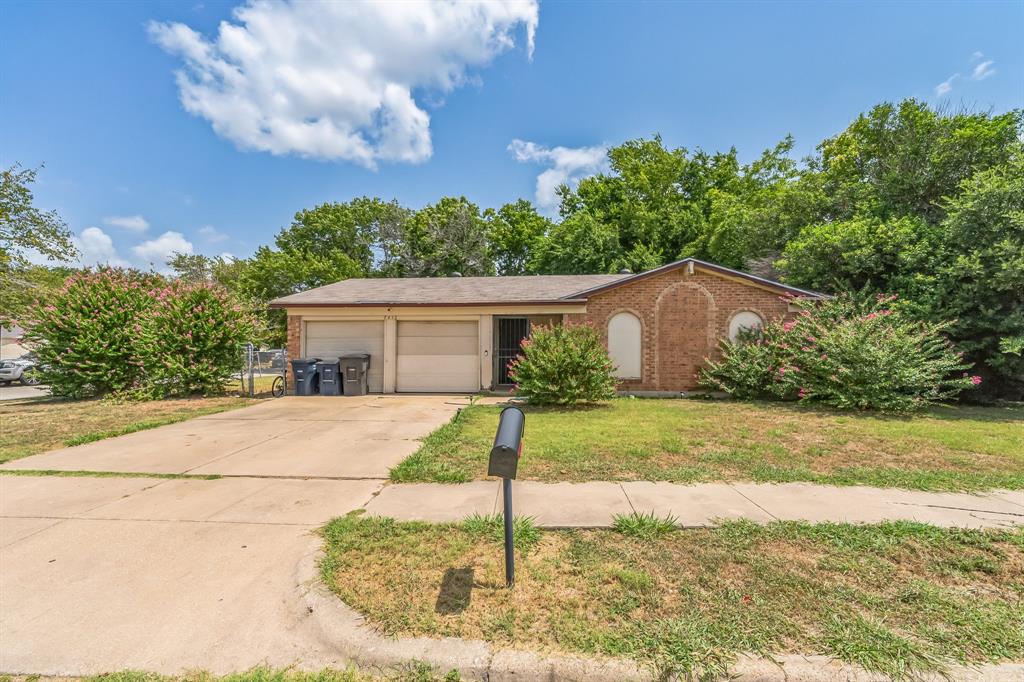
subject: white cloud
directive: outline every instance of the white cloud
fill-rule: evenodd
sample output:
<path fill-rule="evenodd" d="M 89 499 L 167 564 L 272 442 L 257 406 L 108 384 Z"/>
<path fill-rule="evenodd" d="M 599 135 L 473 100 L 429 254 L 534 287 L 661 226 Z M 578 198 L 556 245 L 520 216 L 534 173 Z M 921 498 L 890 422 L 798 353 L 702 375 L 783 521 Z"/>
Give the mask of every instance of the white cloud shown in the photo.
<path fill-rule="evenodd" d="M 971 76 L 972 80 L 981 81 L 995 74 L 996 70 L 993 68 L 994 60 L 987 60 L 977 64 L 974 69 Z"/>
<path fill-rule="evenodd" d="M 79 264 L 84 267 L 90 267 L 100 265 L 107 265 L 117 267 L 124 267 L 130 265 L 120 257 L 110 236 L 104 232 L 101 228 L 93 226 L 84 229 L 79 235 L 72 237 L 72 241 L 79 252 Z"/>
<path fill-rule="evenodd" d="M 149 222 L 141 215 L 133 215 L 129 216 L 115 216 L 105 217 L 103 220 L 105 224 L 136 232 L 145 232 L 149 227 Z"/>
<path fill-rule="evenodd" d="M 413 91 L 423 97 L 449 92 L 468 81 L 467 70 L 488 64 L 495 56 L 514 47 L 517 32 L 525 29 L 527 54 L 531 56 L 539 14 L 537 0 L 475 0 L 453 3 L 424 0 L 393 2 L 356 1 L 323 3 L 257 2 L 234 9 L 234 20 L 221 22 L 216 38 L 210 40 L 182 23 L 149 23 L 150 37 L 167 52 L 183 57 L 186 66 L 175 74 L 184 109 L 209 121 L 216 132 L 242 148 L 321 159 L 352 161 L 373 169 L 379 161 L 423 162 L 432 155 L 429 114 L 414 100 Z"/>
<path fill-rule="evenodd" d="M 976 61 L 981 59 L 985 56 L 984 55 L 981 51 L 975 51 L 972 55 L 971 61 Z"/>
<path fill-rule="evenodd" d="M 935 86 L 935 92 L 937 97 L 943 97 L 952 91 L 954 81 L 959 78 L 959 73 L 952 75 L 945 81 Z"/>
<path fill-rule="evenodd" d="M 169 269 L 167 263 L 175 253 L 182 253 L 189 254 L 193 253 L 193 244 L 186 239 L 180 232 L 172 231 L 166 231 L 158 237 L 144 242 L 131 248 L 136 261 L 145 266 L 150 266 L 159 272 L 168 273 Z"/>
<path fill-rule="evenodd" d="M 221 232 L 211 225 L 207 225 L 200 228 L 198 232 L 205 242 L 210 243 L 218 243 L 223 242 L 229 239 L 229 237 L 226 233 Z"/>
<path fill-rule="evenodd" d="M 515 139 L 509 144 L 508 149 L 518 162 L 542 164 L 552 166 L 538 175 L 536 183 L 536 202 L 540 207 L 550 211 L 557 207 L 559 200 L 556 191 L 561 184 L 576 185 L 582 178 L 607 170 L 607 147 L 603 145 L 589 147 L 571 148 L 559 146 L 551 148 L 538 145 L 532 142 Z"/>

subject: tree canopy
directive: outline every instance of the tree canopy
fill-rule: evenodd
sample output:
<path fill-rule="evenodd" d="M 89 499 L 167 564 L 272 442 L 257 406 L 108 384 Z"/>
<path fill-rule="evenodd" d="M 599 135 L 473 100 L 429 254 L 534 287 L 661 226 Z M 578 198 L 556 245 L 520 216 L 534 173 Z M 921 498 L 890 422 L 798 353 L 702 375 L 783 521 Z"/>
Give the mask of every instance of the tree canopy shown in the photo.
<path fill-rule="evenodd" d="M 630 140 L 608 150 L 608 170 L 559 189 L 558 216 L 546 216 L 525 198 L 494 208 L 482 208 L 464 196 L 449 196 L 417 209 L 379 198 L 362 197 L 300 209 L 269 245 L 240 261 L 180 254 L 171 265 L 182 280 L 219 282 L 247 307 L 264 315 L 267 343 L 284 343 L 284 317 L 281 311 L 265 312 L 268 300 L 351 277 L 568 274 L 647 270 L 689 256 L 781 279 L 797 286 L 865 298 L 896 293 L 902 312 L 927 322 L 946 323 L 946 333 L 982 377 L 989 395 L 1024 399 L 1024 160 L 1022 112 L 947 111 L 910 99 L 876 106 L 854 118 L 844 130 L 820 142 L 806 159 L 794 157 L 795 141 L 789 136 L 745 162 L 735 148 L 716 152 L 667 146 L 660 136 Z M 37 173 L 16 165 L 2 172 L 0 191 L 0 275 L 23 288 L 3 287 L 3 314 L 20 307 L 68 273 L 27 263 L 26 254 L 34 251 L 49 259 L 72 255 L 73 243 L 59 215 L 35 208 L 30 187 Z"/>

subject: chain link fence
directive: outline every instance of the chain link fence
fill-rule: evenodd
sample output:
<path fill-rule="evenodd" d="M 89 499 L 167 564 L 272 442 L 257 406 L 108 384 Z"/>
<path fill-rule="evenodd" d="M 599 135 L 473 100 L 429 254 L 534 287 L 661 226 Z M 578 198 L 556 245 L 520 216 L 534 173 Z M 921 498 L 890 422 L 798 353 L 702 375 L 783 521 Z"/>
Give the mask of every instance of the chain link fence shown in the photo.
<path fill-rule="evenodd" d="M 260 349 L 250 342 L 241 346 L 241 366 L 237 376 L 241 395 L 252 397 L 279 397 L 286 392 L 286 371 L 288 359 L 286 349 Z"/>

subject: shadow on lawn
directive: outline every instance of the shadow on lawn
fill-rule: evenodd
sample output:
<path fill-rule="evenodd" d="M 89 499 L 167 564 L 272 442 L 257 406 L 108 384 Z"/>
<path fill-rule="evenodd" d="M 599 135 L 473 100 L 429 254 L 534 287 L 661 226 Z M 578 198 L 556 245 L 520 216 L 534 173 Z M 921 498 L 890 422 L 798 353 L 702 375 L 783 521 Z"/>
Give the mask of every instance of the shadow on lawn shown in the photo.
<path fill-rule="evenodd" d="M 471 594 L 474 583 L 474 570 L 471 566 L 461 568 L 449 568 L 445 571 L 435 605 L 435 612 L 444 615 L 450 615 L 463 612 L 469 607 L 471 600 Z"/>

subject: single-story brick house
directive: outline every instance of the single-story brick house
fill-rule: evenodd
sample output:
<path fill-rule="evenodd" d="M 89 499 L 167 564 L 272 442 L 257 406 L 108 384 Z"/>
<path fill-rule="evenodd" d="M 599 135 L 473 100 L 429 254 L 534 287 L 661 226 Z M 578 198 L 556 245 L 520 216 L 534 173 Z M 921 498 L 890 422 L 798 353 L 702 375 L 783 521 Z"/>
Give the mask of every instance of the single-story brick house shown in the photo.
<path fill-rule="evenodd" d="M 783 317 L 795 311 L 790 296 L 821 298 L 819 294 L 691 258 L 641 273 L 536 276 L 351 279 L 277 299 L 270 306 L 287 310 L 289 357 L 333 357 L 352 352 L 370 353 L 369 388 L 372 392 L 472 392 L 508 386 L 507 363 L 519 353 L 521 340 L 538 324 L 589 322 L 601 330 L 625 392 L 678 392 L 696 388 L 696 372 L 707 356 L 715 356 L 720 338 L 734 336 L 741 329 Z"/>

